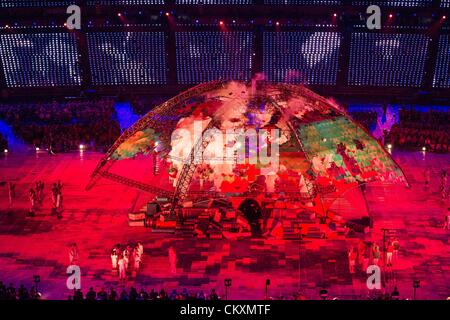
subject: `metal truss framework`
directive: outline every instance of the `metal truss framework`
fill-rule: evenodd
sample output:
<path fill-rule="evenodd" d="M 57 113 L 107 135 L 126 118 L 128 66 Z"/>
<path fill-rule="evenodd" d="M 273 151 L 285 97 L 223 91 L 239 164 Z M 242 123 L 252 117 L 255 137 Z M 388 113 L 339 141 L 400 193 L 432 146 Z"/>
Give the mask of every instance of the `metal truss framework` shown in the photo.
<path fill-rule="evenodd" d="M 202 133 L 202 135 L 199 139 L 195 144 L 192 149 L 189 156 L 189 162 L 185 163 L 180 174 L 178 178 L 176 188 L 172 200 L 172 207 L 171 212 L 174 213 L 178 203 L 184 200 L 186 196 L 194 174 L 197 167 L 199 163 L 199 159 L 202 158 L 204 152 L 206 148 L 214 137 L 210 134 L 206 134 L 209 130 L 219 126 L 215 119 L 212 119 Z"/>

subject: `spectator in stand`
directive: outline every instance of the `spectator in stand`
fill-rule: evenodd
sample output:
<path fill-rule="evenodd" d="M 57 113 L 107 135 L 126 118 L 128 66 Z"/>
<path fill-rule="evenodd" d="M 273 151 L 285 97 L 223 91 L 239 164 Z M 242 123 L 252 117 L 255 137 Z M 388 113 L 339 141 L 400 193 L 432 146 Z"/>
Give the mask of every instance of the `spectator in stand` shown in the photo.
<path fill-rule="evenodd" d="M 149 295 L 150 296 L 150 300 L 156 300 L 158 296 L 158 293 L 154 290 L 156 289 L 152 289 Z"/>
<path fill-rule="evenodd" d="M 11 282 L 8 287 L 5 287 L 5 286 L 1 280 L 0 282 L 0 300 L 16 300 L 16 299 L 24 301 L 25 300 L 36 300 L 40 298 L 40 295 L 36 290 L 34 286 L 31 287 L 29 291 L 27 289 L 22 283 L 19 288 L 18 287 L 17 291 Z"/>
<path fill-rule="evenodd" d="M 125 289 L 123 289 L 120 295 L 120 300 L 124 301 L 128 301 L 129 299 L 128 293 L 127 293 Z"/>
<path fill-rule="evenodd" d="M 97 300 L 104 301 L 108 299 L 108 295 L 107 292 L 103 289 L 105 288 L 101 288 L 101 289 L 97 294 Z"/>
<path fill-rule="evenodd" d="M 7 295 L 7 299 L 10 300 L 16 300 L 16 290 L 13 285 L 14 284 L 10 283 L 6 291 Z"/>
<path fill-rule="evenodd" d="M 204 291 L 200 291 L 198 295 L 197 294 L 197 299 L 200 300 L 206 300 L 206 298 L 203 292 Z"/>
<path fill-rule="evenodd" d="M 141 290 L 139 294 L 139 300 L 147 300 L 149 299 L 149 295 L 142 287 Z"/>
<path fill-rule="evenodd" d="M 83 293 L 82 293 L 81 289 L 78 289 L 74 291 L 73 301 L 74 300 L 75 300 L 79 301 L 84 299 Z"/>
<path fill-rule="evenodd" d="M 86 300 L 96 300 L 96 296 L 97 297 L 96 293 L 93 288 L 94 287 L 91 287 L 86 295 Z"/>
<path fill-rule="evenodd" d="M 114 301 L 117 300 L 117 292 L 112 288 L 111 287 L 110 292 L 108 296 L 108 300 Z"/>
<path fill-rule="evenodd" d="M 21 300 L 27 300 L 29 299 L 29 295 L 28 290 L 23 286 L 25 285 L 21 284 L 18 290 L 18 299 Z"/>
<path fill-rule="evenodd" d="M 112 99 L 101 99 L 99 100 L 87 100 L 64 102 L 60 103 L 56 102 L 50 103 L 32 103 L 0 104 L 0 119 L 5 121 L 11 125 L 16 135 L 20 137 L 27 143 L 38 147 L 61 152 L 72 150 L 78 150 L 80 144 L 86 144 L 90 145 L 95 149 L 103 150 L 108 147 L 117 139 L 120 134 L 120 126 L 113 117 L 115 115 L 114 102 Z M 8 147 L 2 142 L 3 138 L 0 138 L 0 146 Z"/>
<path fill-rule="evenodd" d="M 167 299 L 167 295 L 164 289 L 162 288 L 159 293 L 158 298 L 159 296 L 159 299 L 163 300 Z"/>
<path fill-rule="evenodd" d="M 139 295 L 137 291 L 134 287 L 131 287 L 129 295 L 129 300 L 132 301 L 136 301 Z"/>
<path fill-rule="evenodd" d="M 35 290 L 37 289 L 33 286 L 32 286 L 29 293 L 30 299 L 34 299 L 32 300 L 39 299 L 40 297 L 40 293 Z"/>
<path fill-rule="evenodd" d="M 219 298 L 215 290 L 216 289 L 212 289 L 209 297 L 209 300 L 218 300 Z"/>
<path fill-rule="evenodd" d="M 7 289 L 1 280 L 0 283 L 0 300 L 6 300 L 7 296 Z"/>
<path fill-rule="evenodd" d="M 427 151 L 447 153 L 445 152 L 450 152 L 450 136 L 449 132 L 450 126 L 450 112 L 436 111 L 430 110 L 426 112 L 417 111 L 412 109 L 403 108 L 400 112 L 400 123 L 392 126 L 386 142 L 397 146 L 401 148 L 416 150 L 421 150 L 424 146 Z"/>

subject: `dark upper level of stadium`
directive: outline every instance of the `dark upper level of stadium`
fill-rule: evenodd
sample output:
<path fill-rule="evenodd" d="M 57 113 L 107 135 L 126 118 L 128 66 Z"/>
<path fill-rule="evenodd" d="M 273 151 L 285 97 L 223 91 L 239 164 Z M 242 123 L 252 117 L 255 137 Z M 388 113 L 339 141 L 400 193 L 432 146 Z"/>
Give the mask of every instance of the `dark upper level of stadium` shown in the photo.
<path fill-rule="evenodd" d="M 85 0 L 81 1 L 1 0 L 0 5 L 0 76 L 1 97 L 34 94 L 66 94 L 90 90 L 105 93 L 127 90 L 132 86 L 134 92 L 150 93 L 154 92 L 172 94 L 197 83 L 218 78 L 248 80 L 261 72 L 270 81 L 302 82 L 327 95 L 384 96 L 450 98 L 450 0 L 203 0 Z M 366 9 L 369 4 L 379 4 L 382 11 L 382 30 L 370 31 L 365 27 Z M 66 7 L 75 3 L 81 7 L 82 30 L 68 30 L 63 26 L 67 18 Z"/>

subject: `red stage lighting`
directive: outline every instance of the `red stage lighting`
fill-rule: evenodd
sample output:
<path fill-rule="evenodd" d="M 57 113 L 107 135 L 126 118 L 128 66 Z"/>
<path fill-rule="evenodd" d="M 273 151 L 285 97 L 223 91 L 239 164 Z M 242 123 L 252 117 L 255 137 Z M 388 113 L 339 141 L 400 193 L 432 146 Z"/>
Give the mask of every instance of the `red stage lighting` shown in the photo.
<path fill-rule="evenodd" d="M 221 21 L 218 23 L 222 26 L 225 24 L 223 23 L 225 22 Z"/>
<path fill-rule="evenodd" d="M 119 18 L 120 17 L 123 15 L 120 13 L 117 14 Z"/>
<path fill-rule="evenodd" d="M 389 14 L 389 18 L 393 18 L 393 14 Z"/>
<path fill-rule="evenodd" d="M 281 25 L 280 24 L 277 20 L 276 25 L 277 26 Z"/>
<path fill-rule="evenodd" d="M 447 18 L 445 15 L 441 18 L 444 20 Z"/>
<path fill-rule="evenodd" d="M 335 13 L 334 12 L 333 17 L 337 17 L 337 13 Z"/>
<path fill-rule="evenodd" d="M 167 12 L 165 14 L 167 17 L 171 15 L 169 14 L 171 13 Z"/>

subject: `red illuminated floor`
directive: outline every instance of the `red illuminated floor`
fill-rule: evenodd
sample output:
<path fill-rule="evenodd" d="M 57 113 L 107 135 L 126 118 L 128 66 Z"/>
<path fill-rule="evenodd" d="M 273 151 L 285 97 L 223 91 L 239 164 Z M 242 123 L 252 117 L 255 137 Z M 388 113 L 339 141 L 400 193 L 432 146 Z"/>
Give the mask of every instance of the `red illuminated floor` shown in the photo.
<path fill-rule="evenodd" d="M 91 172 L 101 155 L 94 153 L 61 154 L 54 157 L 43 154 L 17 155 L 10 153 L 6 158 L 0 158 L 0 181 L 17 181 L 17 200 L 12 211 L 8 210 L 8 195 L 6 186 L 0 187 L 0 280 L 7 283 L 32 285 L 32 276 L 38 273 L 41 277 L 40 291 L 49 299 L 64 299 L 71 293 L 66 287 L 69 242 L 77 242 L 81 257 L 82 286 L 85 293 L 89 287 L 120 287 L 117 277 L 111 274 L 109 253 L 113 244 L 143 241 L 145 250 L 144 265 L 137 278 L 129 281 L 128 286 L 171 290 L 178 287 L 209 292 L 212 287 L 224 293 L 223 280 L 228 277 L 234 279 L 228 297 L 234 299 L 259 299 L 264 297 L 265 278 L 271 278 L 269 295 L 276 297 L 298 291 L 300 282 L 302 291 L 308 298 L 317 299 L 320 287 L 325 286 L 331 295 L 345 299 L 359 299 L 367 297 L 368 291 L 365 285 L 365 278 L 360 274 L 352 275 L 348 272 L 347 249 L 359 239 L 307 240 L 302 245 L 301 273 L 299 270 L 299 241 L 258 239 L 234 241 L 178 238 L 174 235 L 154 234 L 142 227 L 129 227 L 126 215 L 137 193 L 133 189 L 103 180 L 90 193 L 84 190 Z M 442 229 L 443 214 L 446 204 L 441 201 L 437 192 L 439 181 L 438 171 L 446 167 L 450 172 L 450 155 L 440 155 L 416 153 L 398 153 L 393 156 L 404 170 L 412 185 L 411 190 L 400 186 L 372 186 L 367 188 L 366 196 L 374 223 L 374 229 L 365 239 L 382 242 L 381 228 L 402 229 L 397 233 L 401 246 L 399 259 L 387 276 L 387 291 L 396 284 L 402 297 L 411 298 L 413 293 L 412 284 L 414 278 L 422 281 L 417 293 L 418 298 L 443 299 L 450 295 L 450 253 L 448 239 L 450 232 Z M 36 180 L 44 180 L 46 184 L 46 200 L 42 210 L 35 218 L 25 217 L 28 206 L 28 190 Z M 65 209 L 62 220 L 50 215 L 50 202 L 49 185 L 60 178 L 64 184 Z M 177 274 L 172 274 L 169 269 L 168 249 L 174 245 L 178 255 Z M 432 168 L 432 182 L 429 192 L 423 189 L 423 169 L 426 165 Z"/>

